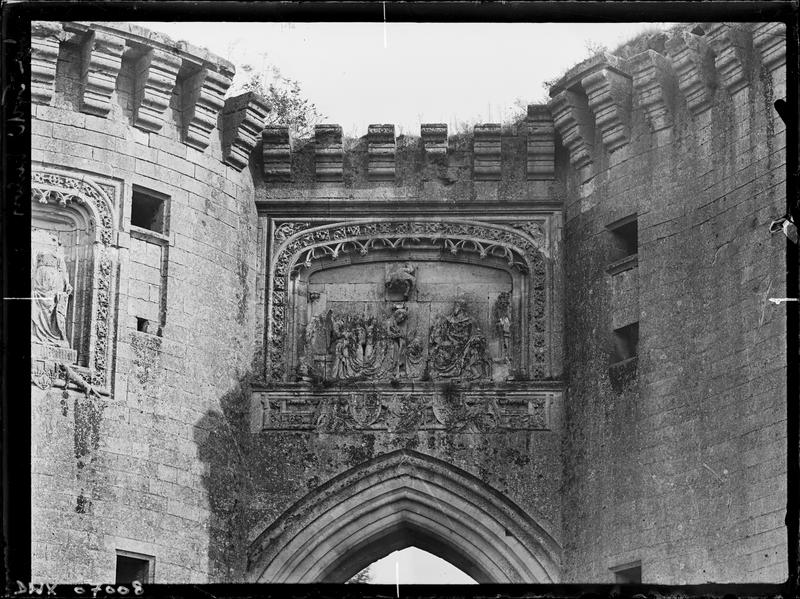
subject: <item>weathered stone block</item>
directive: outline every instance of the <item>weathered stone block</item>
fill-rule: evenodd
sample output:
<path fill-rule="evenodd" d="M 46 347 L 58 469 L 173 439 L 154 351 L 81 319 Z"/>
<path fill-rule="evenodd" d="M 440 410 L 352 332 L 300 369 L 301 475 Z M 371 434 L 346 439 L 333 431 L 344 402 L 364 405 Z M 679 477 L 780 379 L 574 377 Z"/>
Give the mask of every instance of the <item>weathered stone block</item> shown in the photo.
<path fill-rule="evenodd" d="M 135 126 L 147 131 L 159 131 L 164 123 L 164 113 L 169 105 L 177 81 L 177 77 L 181 64 L 181 59 L 177 56 L 158 49 L 150 49 L 144 53 L 137 63 L 135 73 L 134 92 L 134 112 L 133 121 Z"/>
<path fill-rule="evenodd" d="M 267 126 L 262 133 L 263 174 L 268 181 L 288 181 L 291 177 L 291 141 L 288 126 Z"/>
<path fill-rule="evenodd" d="M 57 22 L 36 21 L 31 23 L 31 57 L 30 61 L 31 75 L 31 101 L 36 103 L 49 104 L 52 98 L 54 91 L 56 68 L 59 52 L 60 44 L 65 38 L 62 25 Z"/>
<path fill-rule="evenodd" d="M 373 124 L 368 127 L 367 143 L 368 159 L 368 178 L 373 181 L 380 181 L 393 180 L 395 176 L 395 128 L 393 124 Z"/>
<path fill-rule="evenodd" d="M 431 156 L 440 157 L 446 155 L 448 142 L 447 139 L 447 124 L 421 124 L 421 137 L 423 146 L 425 153 Z"/>
<path fill-rule="evenodd" d="M 689 110 L 693 115 L 697 115 L 710 108 L 717 82 L 717 77 L 714 65 L 714 52 L 704 39 L 690 32 L 685 31 L 666 41 L 666 48 L 676 73 L 679 88 L 685 96 Z"/>
<path fill-rule="evenodd" d="M 124 39 L 116 35 L 100 31 L 92 31 L 88 35 L 83 47 L 81 107 L 82 111 L 102 116 L 107 115 L 111 107 L 111 97 L 115 90 L 125 44 Z"/>
<path fill-rule="evenodd" d="M 480 124 L 473 127 L 473 175 L 475 180 L 499 180 L 501 172 L 501 124 Z"/>
<path fill-rule="evenodd" d="M 570 90 L 563 90 L 556 94 L 549 103 L 549 107 L 553 115 L 554 125 L 560 136 L 563 144 L 569 151 L 571 164 L 578 169 L 591 163 L 594 143 L 594 125 L 586 96 Z"/>
<path fill-rule="evenodd" d="M 529 105 L 526 122 L 527 138 L 527 155 L 526 168 L 527 178 L 533 180 L 553 180 L 555 170 L 555 130 L 552 117 L 547 105 Z"/>
<path fill-rule="evenodd" d="M 262 97 L 253 92 L 249 92 L 226 100 L 222 116 L 223 140 L 223 154 L 225 162 L 240 171 L 249 163 L 250 155 L 257 143 L 260 135 L 264 128 L 270 107 Z"/>
<path fill-rule="evenodd" d="M 183 134 L 185 143 L 201 151 L 208 147 L 212 130 L 216 127 L 218 116 L 224 104 L 224 96 L 232 82 L 233 72 L 227 70 L 215 71 L 207 66 L 203 66 L 195 73 L 187 77 L 183 83 L 182 97 L 183 101 L 182 111 L 184 122 Z"/>
<path fill-rule="evenodd" d="M 315 125 L 314 132 L 315 145 L 314 150 L 316 180 L 334 182 L 342 180 L 343 162 L 343 153 L 342 130 L 341 126 L 333 124 Z"/>

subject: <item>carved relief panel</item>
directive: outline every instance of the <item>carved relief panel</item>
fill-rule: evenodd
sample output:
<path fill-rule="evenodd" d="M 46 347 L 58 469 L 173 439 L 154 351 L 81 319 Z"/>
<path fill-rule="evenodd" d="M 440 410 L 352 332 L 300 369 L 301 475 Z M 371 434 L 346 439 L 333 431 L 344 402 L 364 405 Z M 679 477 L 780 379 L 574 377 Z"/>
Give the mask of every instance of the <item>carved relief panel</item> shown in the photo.
<path fill-rule="evenodd" d="M 386 219 L 339 222 L 310 221 L 272 222 L 267 301 L 267 379 L 284 382 L 429 381 L 501 381 L 543 379 L 549 375 L 547 304 L 548 291 L 547 240 L 543 221 L 512 219 L 491 223 L 457 219 Z"/>

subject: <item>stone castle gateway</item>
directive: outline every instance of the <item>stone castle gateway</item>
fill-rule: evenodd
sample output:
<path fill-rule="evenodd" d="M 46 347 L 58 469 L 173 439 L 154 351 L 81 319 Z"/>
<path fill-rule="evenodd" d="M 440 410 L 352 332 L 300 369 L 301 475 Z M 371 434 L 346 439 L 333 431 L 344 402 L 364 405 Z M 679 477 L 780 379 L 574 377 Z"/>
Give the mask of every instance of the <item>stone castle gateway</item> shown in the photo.
<path fill-rule="evenodd" d="M 770 222 L 785 212 L 785 129 L 772 104 L 786 95 L 785 28 L 781 23 L 706 23 L 648 35 L 577 65 L 552 86 L 548 105 L 532 105 L 520 123 L 476 125 L 472 134 L 449 135 L 445 125 L 423 124 L 418 137 L 396 136 L 393 124 L 371 125 L 365 137 L 348 140 L 337 125 L 318 125 L 312 139 L 290 139 L 287 127 L 264 126 L 270 107 L 254 93 L 225 97 L 235 71 L 230 62 L 128 23 L 38 22 L 32 26 L 32 573 L 34 579 L 111 581 L 122 576 L 158 582 L 342 582 L 392 550 L 414 545 L 447 559 L 480 582 L 564 582 L 632 580 L 668 584 L 786 580 L 786 312 L 767 300 L 785 295 L 784 236 L 769 234 Z"/>

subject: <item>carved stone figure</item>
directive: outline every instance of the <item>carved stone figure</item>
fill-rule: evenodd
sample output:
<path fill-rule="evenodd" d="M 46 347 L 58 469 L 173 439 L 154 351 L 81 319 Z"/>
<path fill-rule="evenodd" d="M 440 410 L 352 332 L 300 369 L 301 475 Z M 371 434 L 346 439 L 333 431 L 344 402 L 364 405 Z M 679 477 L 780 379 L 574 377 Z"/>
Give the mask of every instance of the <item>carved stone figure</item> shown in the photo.
<path fill-rule="evenodd" d="M 68 301 L 73 289 L 70 283 L 63 252 L 57 237 L 43 230 L 34 230 L 33 236 L 34 255 L 33 259 L 32 282 L 31 332 L 32 340 L 45 344 L 68 348 L 69 344 L 67 335 L 66 318 Z"/>
<path fill-rule="evenodd" d="M 507 362 L 510 361 L 511 343 L 510 297 L 508 292 L 501 292 L 496 300 L 493 311 L 497 333 L 500 340 L 500 357 Z"/>
<path fill-rule="evenodd" d="M 390 357 L 393 368 L 394 377 L 398 378 L 407 371 L 406 366 L 406 334 L 408 310 L 404 305 L 395 305 L 392 309 L 392 314 L 388 320 L 386 326 L 386 334 L 391 343 Z"/>
<path fill-rule="evenodd" d="M 408 300 L 416 280 L 415 273 L 417 269 L 409 262 L 395 267 L 389 271 L 385 285 L 386 288 L 393 290 L 402 292 L 404 300 Z"/>
<path fill-rule="evenodd" d="M 462 299 L 456 299 L 452 313 L 446 316 L 439 316 L 431 327 L 429 335 L 429 372 L 432 378 L 464 378 L 471 380 L 491 377 L 491 367 L 486 355 L 486 342 L 473 319 L 466 311 L 466 302 Z"/>

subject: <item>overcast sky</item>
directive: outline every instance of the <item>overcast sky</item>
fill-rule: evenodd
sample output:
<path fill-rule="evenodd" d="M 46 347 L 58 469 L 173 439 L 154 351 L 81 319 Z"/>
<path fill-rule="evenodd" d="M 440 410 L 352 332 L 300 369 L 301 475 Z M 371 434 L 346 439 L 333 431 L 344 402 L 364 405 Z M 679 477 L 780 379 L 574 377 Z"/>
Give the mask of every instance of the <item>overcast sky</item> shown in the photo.
<path fill-rule="evenodd" d="M 453 130 L 458 123 L 502 122 L 521 110 L 514 104 L 546 102 L 545 81 L 556 79 L 571 66 L 591 55 L 599 45 L 612 49 L 647 29 L 667 29 L 668 23 L 389 23 L 280 23 L 149 23 L 138 24 L 208 49 L 238 65 L 232 92 L 248 77 L 244 64 L 261 70 L 269 65 L 277 66 L 285 77 L 298 80 L 306 97 L 315 103 L 327 122 L 342 124 L 346 135 L 362 136 L 370 123 L 395 123 L 398 133 L 418 135 L 420 122 L 444 122 Z"/>

